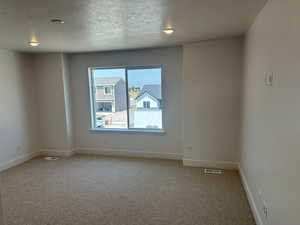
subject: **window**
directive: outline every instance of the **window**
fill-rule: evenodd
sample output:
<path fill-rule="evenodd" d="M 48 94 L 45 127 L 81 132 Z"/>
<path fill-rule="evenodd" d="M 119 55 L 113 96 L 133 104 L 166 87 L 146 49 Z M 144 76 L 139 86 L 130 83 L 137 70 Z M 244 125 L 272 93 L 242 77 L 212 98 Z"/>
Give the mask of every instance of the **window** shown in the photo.
<path fill-rule="evenodd" d="M 96 112 L 112 112 L 112 102 L 96 102 Z"/>
<path fill-rule="evenodd" d="M 112 93 L 112 87 L 105 87 L 104 89 L 104 93 L 107 95 L 111 95 Z"/>
<path fill-rule="evenodd" d="M 163 130 L 162 111 L 162 72 L 161 67 L 126 67 L 122 68 L 90 68 L 90 89 L 92 128 L 104 129 L 129 130 Z"/>
<path fill-rule="evenodd" d="M 145 101 L 143 102 L 143 106 L 145 109 L 149 109 L 150 107 L 150 101 Z"/>

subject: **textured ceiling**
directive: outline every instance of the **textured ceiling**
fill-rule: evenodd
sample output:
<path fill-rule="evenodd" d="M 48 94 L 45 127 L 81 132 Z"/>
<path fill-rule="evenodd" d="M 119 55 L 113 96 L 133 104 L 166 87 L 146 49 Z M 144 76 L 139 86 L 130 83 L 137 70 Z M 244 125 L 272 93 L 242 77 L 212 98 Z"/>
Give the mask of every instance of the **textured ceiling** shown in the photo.
<path fill-rule="evenodd" d="M 243 34 L 248 28 L 264 4 L 266 0 L 0 0 L 0 48 L 4 48 L 23 51 L 71 52 L 112 50 L 119 49 L 130 49 L 174 45 L 194 41 L 227 37 Z M 176 31 L 173 35 L 168 36 L 161 32 L 165 26 L 172 26 Z M 34 48 L 27 46 L 31 38 L 35 38 L 42 44 L 38 47 Z M 60 18 L 64 20 L 65 24 L 51 24 L 50 20 L 54 18 Z"/>

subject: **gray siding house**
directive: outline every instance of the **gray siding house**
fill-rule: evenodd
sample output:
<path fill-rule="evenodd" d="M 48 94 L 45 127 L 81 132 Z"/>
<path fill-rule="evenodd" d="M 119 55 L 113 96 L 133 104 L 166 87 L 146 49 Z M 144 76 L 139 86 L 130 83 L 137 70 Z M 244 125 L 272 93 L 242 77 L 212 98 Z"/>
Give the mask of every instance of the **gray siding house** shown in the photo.
<path fill-rule="evenodd" d="M 124 94 L 126 91 L 126 86 L 125 82 L 123 78 L 112 77 L 108 77 L 106 78 L 95 78 L 95 91 L 96 89 L 95 98 L 96 104 L 95 108 L 96 112 L 101 112 L 108 113 L 121 111 L 126 110 L 126 97 Z"/>

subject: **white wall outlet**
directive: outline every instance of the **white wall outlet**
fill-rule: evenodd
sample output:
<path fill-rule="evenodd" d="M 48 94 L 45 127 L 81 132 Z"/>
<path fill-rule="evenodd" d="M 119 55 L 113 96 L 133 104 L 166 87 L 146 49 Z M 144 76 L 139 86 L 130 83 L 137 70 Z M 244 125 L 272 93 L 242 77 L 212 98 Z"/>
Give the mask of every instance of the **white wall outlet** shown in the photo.
<path fill-rule="evenodd" d="M 258 196 L 261 203 L 261 209 L 262 215 L 266 225 L 268 224 L 269 218 L 269 209 L 266 202 L 263 197 L 262 191 L 260 189 L 258 192 Z"/>
<path fill-rule="evenodd" d="M 192 152 L 193 150 L 194 149 L 190 146 L 187 146 L 185 149 L 186 152 Z"/>
<path fill-rule="evenodd" d="M 265 85 L 268 86 L 272 87 L 274 82 L 275 76 L 274 72 L 269 72 L 265 74 Z"/>
<path fill-rule="evenodd" d="M 262 206 L 262 210 L 264 217 L 265 220 L 268 221 L 269 213 L 269 207 L 268 209 L 267 205 L 265 201 L 263 201 Z"/>

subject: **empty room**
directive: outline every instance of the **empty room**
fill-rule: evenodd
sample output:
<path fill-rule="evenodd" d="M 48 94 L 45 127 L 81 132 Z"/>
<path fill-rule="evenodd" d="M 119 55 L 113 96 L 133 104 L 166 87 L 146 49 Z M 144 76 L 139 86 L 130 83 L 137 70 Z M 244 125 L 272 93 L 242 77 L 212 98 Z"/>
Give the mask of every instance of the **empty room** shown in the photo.
<path fill-rule="evenodd" d="M 0 0 L 0 225 L 300 225 L 300 199 L 300 101 L 300 0 L 47 0 Z"/>

